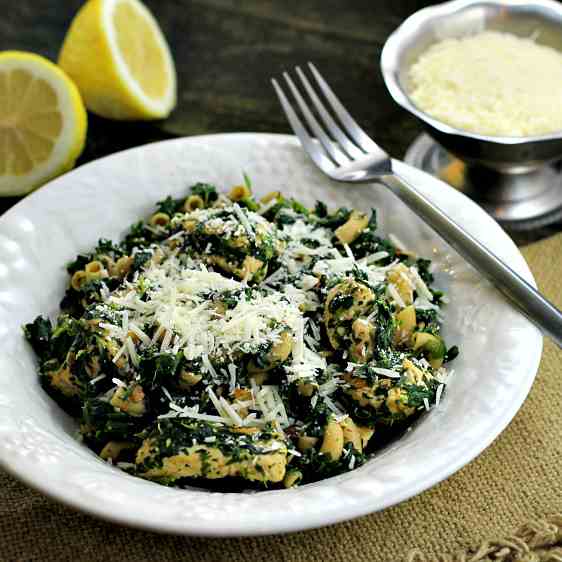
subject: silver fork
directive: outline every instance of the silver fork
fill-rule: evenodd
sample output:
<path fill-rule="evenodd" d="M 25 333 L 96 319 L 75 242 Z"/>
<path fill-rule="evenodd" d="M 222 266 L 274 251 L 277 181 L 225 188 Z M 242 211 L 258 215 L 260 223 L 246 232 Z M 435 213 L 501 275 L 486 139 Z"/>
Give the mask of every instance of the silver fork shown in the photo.
<path fill-rule="evenodd" d="M 332 179 L 342 182 L 371 182 L 375 180 L 388 188 L 469 262 L 484 275 L 524 314 L 562 348 L 562 313 L 508 266 L 394 171 L 393 161 L 360 127 L 345 108 L 313 64 L 308 63 L 316 85 L 339 122 L 334 119 L 302 70 L 297 66 L 295 70 L 303 88 L 310 100 L 308 105 L 288 73 L 282 74 L 311 132 L 306 128 L 276 79 L 272 79 L 272 83 L 291 126 L 308 154 L 318 167 Z M 310 103 L 320 118 L 321 124 L 310 108 Z"/>

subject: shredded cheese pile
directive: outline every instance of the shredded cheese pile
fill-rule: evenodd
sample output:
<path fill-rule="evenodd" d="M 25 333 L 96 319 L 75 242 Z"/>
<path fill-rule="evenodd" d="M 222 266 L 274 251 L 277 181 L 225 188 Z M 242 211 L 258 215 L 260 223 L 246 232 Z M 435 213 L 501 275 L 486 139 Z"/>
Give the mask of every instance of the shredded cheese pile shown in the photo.
<path fill-rule="evenodd" d="M 433 117 L 457 128 L 481 134 L 499 136 L 524 136 L 539 135 L 562 130 L 562 53 L 553 48 L 538 44 L 532 39 L 494 31 L 486 31 L 476 35 L 458 39 L 447 39 L 431 46 L 410 69 L 410 97 L 418 107 Z"/>
<path fill-rule="evenodd" d="M 281 331 L 289 329 L 291 333 L 297 333 L 301 317 L 298 307 L 279 292 L 270 291 L 266 294 L 254 291 L 249 301 L 241 296 L 233 308 L 223 311 L 217 310 L 209 296 L 216 292 L 219 296 L 226 291 L 240 292 L 247 288 L 244 283 L 227 278 L 218 273 L 209 271 L 203 265 L 187 267 L 173 255 L 161 264 L 154 264 L 133 282 L 127 284 L 124 290 L 107 297 L 106 304 L 121 308 L 122 325 L 104 323 L 100 326 L 125 343 L 121 353 L 130 353 L 131 332 L 146 346 L 159 343 L 161 352 L 169 351 L 176 353 L 181 350 L 188 360 L 202 358 L 204 365 L 212 372 L 213 368 L 208 360 L 211 355 L 219 359 L 227 357 L 238 351 L 247 353 L 264 344 L 278 342 Z M 159 326 L 153 337 L 149 338 L 142 328 L 146 324 Z M 148 287 L 145 294 L 139 293 L 139 285 Z"/>

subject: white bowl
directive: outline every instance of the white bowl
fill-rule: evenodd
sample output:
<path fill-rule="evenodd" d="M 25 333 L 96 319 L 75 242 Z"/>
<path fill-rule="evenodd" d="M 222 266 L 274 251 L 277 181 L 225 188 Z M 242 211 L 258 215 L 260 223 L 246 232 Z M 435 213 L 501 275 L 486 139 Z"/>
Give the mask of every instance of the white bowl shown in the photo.
<path fill-rule="evenodd" d="M 69 506 L 115 522 L 163 532 L 212 536 L 238 536 L 289 532 L 330 524 L 380 510 L 411 497 L 444 479 L 478 455 L 508 424 L 526 397 L 537 370 L 543 342 L 538 330 L 507 304 L 499 294 L 386 190 L 372 186 L 347 186 L 330 182 L 310 164 L 294 137 L 262 134 L 236 134 L 187 138 L 144 146 L 96 161 L 62 177 L 20 202 L 0 219 L 0 463 L 3 468 L 32 487 Z M 55 314 L 67 280 L 63 264 L 94 245 L 99 237 L 119 238 L 130 224 L 151 210 L 153 203 L 169 193 L 179 195 L 196 181 L 209 181 L 224 189 L 241 181 L 243 170 L 253 179 L 257 194 L 276 189 L 312 204 L 318 198 L 330 204 L 380 209 L 381 232 L 394 232 L 408 247 L 435 260 L 437 285 L 447 291 L 452 303 L 446 307 L 444 333 L 448 345 L 458 344 L 462 353 L 452 365 L 455 372 L 439 408 L 424 415 L 406 435 L 389 446 L 358 470 L 297 489 L 235 494 L 167 488 L 126 474 L 104 462 L 75 438 L 76 426 L 39 387 L 34 356 L 22 336 L 21 325 L 41 313 Z M 463 195 L 421 172 L 399 162 L 397 170 L 531 283 L 533 278 L 516 246 L 488 215 Z"/>

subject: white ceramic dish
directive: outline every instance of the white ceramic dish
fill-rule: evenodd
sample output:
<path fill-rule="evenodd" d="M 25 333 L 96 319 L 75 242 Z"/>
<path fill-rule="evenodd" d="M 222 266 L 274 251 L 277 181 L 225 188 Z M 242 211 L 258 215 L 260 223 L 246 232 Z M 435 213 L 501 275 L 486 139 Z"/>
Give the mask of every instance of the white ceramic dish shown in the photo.
<path fill-rule="evenodd" d="M 28 485 L 67 505 L 111 521 L 157 531 L 191 535 L 236 536 L 289 532 L 330 524 L 380 510 L 411 497 L 446 478 L 478 455 L 508 424 L 524 400 L 536 375 L 543 341 L 537 329 L 505 303 L 499 294 L 386 190 L 370 186 L 347 186 L 330 182 L 310 164 L 294 137 L 263 134 L 230 134 L 188 138 L 149 145 L 101 159 L 64 176 L 22 201 L 0 219 L 0 465 Z M 452 303 L 447 307 L 444 333 L 448 344 L 459 344 L 462 353 L 452 366 L 456 370 L 439 408 L 422 417 L 412 430 L 356 471 L 296 489 L 246 494 L 227 494 L 167 488 L 126 474 L 106 464 L 73 438 L 76 426 L 38 386 L 34 356 L 22 337 L 21 325 L 41 313 L 55 314 L 67 280 L 63 265 L 78 253 L 92 247 L 100 236 L 119 238 L 129 224 L 148 213 L 155 201 L 170 193 L 179 195 L 195 181 L 209 181 L 224 189 L 241 181 L 243 170 L 253 178 L 256 193 L 277 189 L 311 204 L 318 198 L 332 205 L 380 209 L 380 229 L 397 235 L 411 249 L 436 260 L 438 286 L 447 290 Z M 495 222 L 470 200 L 424 173 L 400 163 L 398 171 L 533 284 L 533 277 L 517 248 Z"/>

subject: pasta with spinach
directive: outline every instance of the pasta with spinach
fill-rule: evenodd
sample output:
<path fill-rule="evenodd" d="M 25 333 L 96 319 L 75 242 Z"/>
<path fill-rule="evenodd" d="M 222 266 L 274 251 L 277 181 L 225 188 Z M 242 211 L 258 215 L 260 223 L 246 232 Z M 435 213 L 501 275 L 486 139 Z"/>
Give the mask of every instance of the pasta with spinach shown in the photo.
<path fill-rule="evenodd" d="M 322 202 L 310 209 L 276 191 L 257 201 L 248 182 L 223 194 L 204 182 L 192 186 L 183 198 L 164 198 L 150 217 L 133 225 L 119 244 L 101 238 L 96 248 L 68 264 L 69 283 L 55 323 L 41 316 L 23 329 L 39 360 L 39 377 L 44 388 L 68 413 L 79 420 L 81 439 L 105 460 L 139 477 L 174 486 L 231 483 L 233 488 L 295 486 L 346 472 L 362 465 L 375 450 L 440 401 L 448 373 L 444 365 L 458 354 L 456 347 L 447 348 L 440 334 L 440 308 L 446 298 L 432 287 L 430 263 L 377 234 L 375 210 L 368 214 L 343 208 L 330 212 Z"/>

